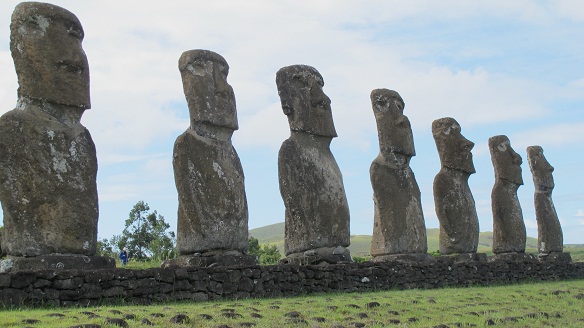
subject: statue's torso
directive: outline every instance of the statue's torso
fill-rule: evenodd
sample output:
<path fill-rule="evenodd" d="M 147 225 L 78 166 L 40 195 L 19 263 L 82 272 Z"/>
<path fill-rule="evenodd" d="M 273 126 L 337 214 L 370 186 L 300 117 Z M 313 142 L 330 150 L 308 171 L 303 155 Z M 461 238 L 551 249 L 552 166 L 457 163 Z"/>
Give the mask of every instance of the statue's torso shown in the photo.
<path fill-rule="evenodd" d="M 561 252 L 563 251 L 563 232 L 552 200 L 551 193 L 537 192 L 534 195 L 536 218 L 538 229 L 538 249 L 540 253 Z"/>
<path fill-rule="evenodd" d="M 202 137 L 188 131 L 177 138 L 174 147 L 173 165 L 176 185 L 179 197 L 177 245 L 178 253 L 184 255 L 220 249 L 225 250 L 237 250 L 243 252 L 247 252 L 248 224 L 248 212 L 244 184 L 243 170 L 238 156 L 230 141 L 219 141 Z"/>
<path fill-rule="evenodd" d="M 4 222 L 5 228 L 2 248 L 10 255 L 21 256 L 32 256 L 55 253 L 66 253 L 95 255 L 97 230 L 98 210 L 97 188 L 96 184 L 97 162 L 95 146 L 89 133 L 80 123 L 67 125 L 46 114 L 38 113 L 33 114 L 25 110 L 13 110 L 0 117 L 0 196 L 4 212 Z"/>
<path fill-rule="evenodd" d="M 408 165 L 402 169 L 394 169 L 384 164 L 379 156 L 371 165 L 370 174 L 374 195 L 375 212 L 371 251 L 371 255 L 401 254 L 408 253 L 425 253 L 427 249 L 426 231 L 421 204 L 421 196 L 419 188 L 411 169 Z"/>
<path fill-rule="evenodd" d="M 517 195 L 517 185 L 508 185 L 509 183 L 502 181 L 496 181 L 492 193 L 493 221 L 493 250 L 494 254 L 516 252 L 524 252 L 526 243 L 526 230 L 520 205 Z"/>
<path fill-rule="evenodd" d="M 436 211 L 438 219 L 440 223 L 440 252 L 444 254 L 476 252 L 478 246 L 479 226 L 474 200 L 468 184 L 468 174 L 459 175 L 442 170 L 436 176 L 434 182 L 434 194 Z"/>
<path fill-rule="evenodd" d="M 340 170 L 329 148 L 306 144 L 299 144 L 296 140 L 288 139 L 281 146 L 278 160 L 280 191 L 286 207 L 286 214 L 285 231 L 286 235 L 285 248 L 286 255 L 323 247 L 348 246 L 350 242 L 349 221 L 349 211 Z"/>

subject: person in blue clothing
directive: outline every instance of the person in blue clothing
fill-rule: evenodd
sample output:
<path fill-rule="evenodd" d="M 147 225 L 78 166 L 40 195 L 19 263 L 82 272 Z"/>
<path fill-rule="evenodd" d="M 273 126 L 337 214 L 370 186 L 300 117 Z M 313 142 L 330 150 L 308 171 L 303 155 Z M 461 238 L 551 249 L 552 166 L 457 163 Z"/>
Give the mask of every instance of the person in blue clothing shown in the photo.
<path fill-rule="evenodd" d="M 128 261 L 128 259 L 127 248 L 124 247 L 119 256 L 119 257 L 121 261 L 122 265 L 126 265 Z"/>

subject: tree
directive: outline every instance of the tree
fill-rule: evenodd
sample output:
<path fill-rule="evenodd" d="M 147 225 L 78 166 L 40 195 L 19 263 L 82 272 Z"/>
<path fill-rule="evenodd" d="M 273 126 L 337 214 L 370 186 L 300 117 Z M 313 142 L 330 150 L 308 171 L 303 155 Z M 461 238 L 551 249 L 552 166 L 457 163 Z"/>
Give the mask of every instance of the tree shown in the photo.
<path fill-rule="evenodd" d="M 255 238 L 250 236 L 248 240 L 248 255 L 254 255 L 259 257 L 257 258 L 259 258 L 261 250 L 258 239 Z"/>
<path fill-rule="evenodd" d="M 259 245 L 259 240 L 251 236 L 248 241 L 248 254 L 257 256 L 258 260 L 261 265 L 267 265 L 276 264 L 280 260 L 282 256 L 278 249 L 276 245 L 267 244 Z"/>
<path fill-rule="evenodd" d="M 105 256 L 112 257 L 116 258 L 117 257 L 116 253 L 113 248 L 113 244 L 105 238 L 97 241 L 97 255 L 100 256 Z"/>
<path fill-rule="evenodd" d="M 281 258 L 282 257 L 276 245 L 264 244 L 262 247 L 261 253 L 259 257 L 259 260 L 260 264 L 267 265 L 277 264 L 278 262 Z"/>
<path fill-rule="evenodd" d="M 170 226 L 164 219 L 162 215 L 158 214 L 156 210 L 151 213 L 148 204 L 143 201 L 138 201 L 129 213 L 129 217 L 125 222 L 125 227 L 121 235 L 113 236 L 109 244 L 116 246 L 120 250 L 127 247 L 128 256 L 136 260 L 142 260 L 153 259 L 160 260 L 174 257 L 175 253 L 175 234 L 171 231 L 166 231 Z"/>

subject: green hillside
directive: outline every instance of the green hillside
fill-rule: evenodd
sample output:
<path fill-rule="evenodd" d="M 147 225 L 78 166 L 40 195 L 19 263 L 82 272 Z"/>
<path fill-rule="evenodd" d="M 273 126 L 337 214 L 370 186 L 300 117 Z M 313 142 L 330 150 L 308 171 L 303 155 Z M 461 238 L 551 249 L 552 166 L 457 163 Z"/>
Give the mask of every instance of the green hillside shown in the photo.
<path fill-rule="evenodd" d="M 274 224 L 250 230 L 249 235 L 257 239 L 261 245 L 267 243 L 276 245 L 282 254 L 284 254 L 284 222 Z M 351 235 L 351 243 L 350 248 L 352 256 L 368 256 L 370 252 L 371 236 L 367 235 Z M 481 232 L 479 236 L 479 252 L 490 253 L 493 239 L 492 232 L 488 231 L 486 232 Z M 428 250 L 431 252 L 439 249 L 439 228 L 427 229 Z M 527 242 L 526 244 L 528 252 L 536 252 L 537 244 L 537 239 L 532 237 L 527 237 Z M 576 251 L 576 249 L 571 250 Z"/>

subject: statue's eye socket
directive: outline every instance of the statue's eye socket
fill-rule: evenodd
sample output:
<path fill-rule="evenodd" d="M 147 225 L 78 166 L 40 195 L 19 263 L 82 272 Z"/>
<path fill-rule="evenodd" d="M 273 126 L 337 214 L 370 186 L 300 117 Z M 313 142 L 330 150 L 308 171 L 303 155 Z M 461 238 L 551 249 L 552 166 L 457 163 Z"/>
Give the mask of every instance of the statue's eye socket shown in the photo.
<path fill-rule="evenodd" d="M 39 29 L 40 25 L 39 27 L 38 21 L 30 19 L 32 20 L 27 20 L 25 24 L 27 27 L 35 29 Z"/>
<path fill-rule="evenodd" d="M 83 39 L 83 33 L 81 29 L 75 24 L 69 21 L 66 21 L 65 20 L 64 25 L 67 30 L 68 34 L 73 36 L 79 39 Z"/>
<path fill-rule="evenodd" d="M 384 107 L 387 106 L 388 102 L 385 100 L 377 100 L 377 102 L 376 102 L 378 106 Z"/>
<path fill-rule="evenodd" d="M 294 76 L 292 80 L 292 82 L 298 85 L 306 86 L 307 84 L 306 80 L 302 77 L 298 76 Z"/>

